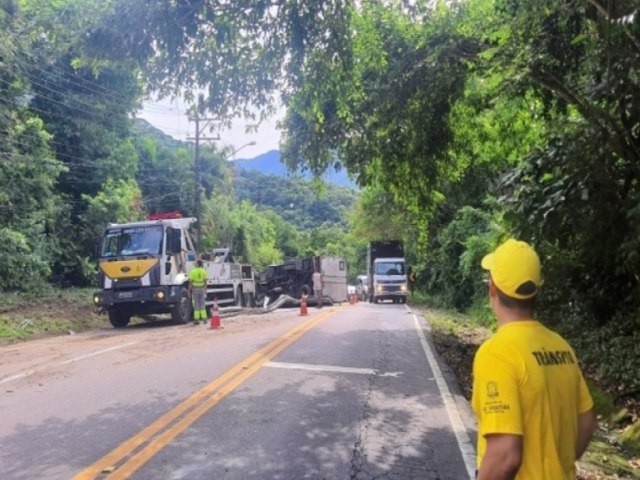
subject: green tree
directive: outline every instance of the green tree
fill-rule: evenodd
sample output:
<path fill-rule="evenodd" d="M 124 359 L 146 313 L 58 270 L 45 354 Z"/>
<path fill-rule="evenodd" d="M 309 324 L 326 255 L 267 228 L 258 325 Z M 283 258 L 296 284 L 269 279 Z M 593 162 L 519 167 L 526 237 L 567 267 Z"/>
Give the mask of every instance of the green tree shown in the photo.
<path fill-rule="evenodd" d="M 295 85 L 305 76 L 305 60 L 309 52 L 322 50 L 335 53 L 337 59 L 349 53 L 343 39 L 348 38 L 352 2 L 341 0 L 278 0 L 266 2 L 243 0 L 231 2 L 188 0 L 170 3 L 160 0 L 147 0 L 136 2 L 121 0 L 107 3 L 114 6 L 92 31 L 89 40 L 94 55 L 104 55 L 111 59 L 126 60 L 135 59 L 141 65 L 150 88 L 154 91 L 170 95 L 184 91 L 187 100 L 224 121 L 241 114 L 249 118 L 262 117 L 274 111 L 278 100 L 276 92 L 286 101 Z"/>
<path fill-rule="evenodd" d="M 299 229 L 309 229 L 324 223 L 346 225 L 346 212 L 349 211 L 356 197 L 356 192 L 348 188 L 325 184 L 320 188 L 311 181 L 296 177 L 280 177 L 273 175 L 266 175 L 254 171 L 234 170 L 233 191 L 236 198 L 240 200 L 248 200 L 260 207 L 265 207 L 273 209 L 284 219 Z"/>
<path fill-rule="evenodd" d="M 478 51 L 477 43 L 456 32 L 453 27 L 457 15 L 455 9 L 443 8 L 431 13 L 421 22 L 399 9 L 390 9 L 381 3 L 370 1 L 353 18 L 354 37 L 351 41 L 354 60 L 349 71 L 328 68 L 329 59 L 319 52 L 309 60 L 309 83 L 301 88 L 291 100 L 285 124 L 284 158 L 293 168 L 303 162 L 314 171 L 322 171 L 331 163 L 338 162 L 354 173 L 362 184 L 378 184 L 394 195 L 395 199 L 414 212 L 431 209 L 438 200 L 440 183 L 458 171 L 458 166 L 445 156 L 453 135 L 447 117 L 455 101 L 463 94 L 469 59 Z M 314 75 L 331 78 L 320 81 Z M 318 90 L 317 84 L 326 86 Z"/>
<path fill-rule="evenodd" d="M 28 62 L 28 46 L 25 37 L 26 24 L 16 2 L 6 0 L 0 3 L 0 203 L 4 206 L 0 219 L 0 290 L 38 288 L 48 278 L 51 271 L 49 254 L 55 249 L 56 239 L 50 232 L 55 223 L 55 217 L 60 208 L 60 196 L 55 189 L 56 180 L 66 170 L 55 158 L 49 146 L 51 137 L 41 119 L 25 108 L 29 98 L 29 90 L 25 75 L 25 67 Z"/>
<path fill-rule="evenodd" d="M 108 179 L 99 193 L 93 197 L 85 195 L 83 199 L 87 204 L 87 208 L 84 213 L 79 216 L 80 221 L 79 228 L 68 225 L 76 234 L 78 238 L 72 243 L 64 244 L 65 248 L 60 252 L 60 262 L 66 262 L 68 270 L 85 279 L 93 279 L 95 272 L 95 256 L 98 242 L 109 223 L 124 223 L 144 219 L 144 211 L 141 192 L 135 180 Z M 87 246 L 87 250 L 79 251 L 78 245 Z"/>
<path fill-rule="evenodd" d="M 86 243 L 95 242 L 101 235 L 109 223 L 125 223 L 144 219 L 144 211 L 141 192 L 135 180 L 115 180 L 109 179 L 104 185 L 102 190 L 94 197 L 84 196 L 88 206 L 86 211 L 81 217 L 83 224 L 83 234 L 89 235 Z"/>
<path fill-rule="evenodd" d="M 497 2 L 496 18 L 510 21 L 500 28 L 502 35 L 495 43 L 494 67 L 520 73 L 509 79 L 508 86 L 512 92 L 530 91 L 545 108 L 546 137 L 504 181 L 505 199 L 510 207 L 508 219 L 513 229 L 538 244 L 549 265 L 546 282 L 550 307 L 578 305 L 595 316 L 599 325 L 608 322 L 613 312 L 637 309 L 640 305 L 637 294 L 638 280 L 635 273 L 640 265 L 637 253 L 638 226 L 635 220 L 638 202 L 640 138 L 637 134 L 640 109 L 640 85 L 636 74 L 640 69 L 640 24 L 637 20 L 637 5 L 630 1 L 607 3 L 596 1 L 548 1 L 538 2 Z M 557 284 L 558 292 L 551 291 Z"/>
<path fill-rule="evenodd" d="M 486 287 L 483 283 L 478 267 L 482 258 L 496 244 L 502 233 L 491 215 L 483 211 L 466 206 L 460 209 L 449 224 L 438 232 L 430 243 L 430 251 L 421 275 L 425 280 L 430 293 L 436 295 L 445 306 L 463 310 L 467 309 L 475 303 L 486 299 Z"/>
<path fill-rule="evenodd" d="M 19 110 L 12 113 L 13 122 L 7 125 L 8 129 L 4 132 L 0 154 L 0 201 L 4 206 L 0 215 L 0 289 L 26 289 L 37 288 L 46 280 L 51 272 L 50 254 L 54 252 L 58 241 L 53 231 L 56 225 L 55 218 L 61 207 L 61 198 L 55 191 L 55 182 L 64 169 L 63 165 L 55 159 L 47 144 L 50 137 L 43 129 L 42 120 L 32 117 L 26 110 Z"/>
<path fill-rule="evenodd" d="M 273 210 L 264 210 L 262 213 L 274 226 L 276 234 L 276 241 L 275 246 L 282 253 L 284 260 L 299 258 L 303 252 L 302 237 L 302 233 L 292 224 L 285 220 Z"/>
<path fill-rule="evenodd" d="M 233 239 L 232 250 L 246 262 L 251 264 L 258 270 L 262 270 L 267 266 L 274 263 L 281 263 L 283 258 L 282 253 L 276 247 L 276 229 L 266 216 L 257 210 L 255 206 L 247 202 L 242 202 L 232 210 L 231 215 L 236 228 Z"/>
<path fill-rule="evenodd" d="M 232 213 L 234 206 L 232 197 L 219 193 L 215 193 L 209 199 L 204 200 L 202 211 L 203 213 L 201 221 L 201 250 L 208 250 L 219 247 L 231 247 L 234 236 L 236 235 L 237 225 L 234 220 Z"/>
<path fill-rule="evenodd" d="M 131 180 L 136 176 L 138 158 L 130 134 L 130 115 L 136 107 L 140 91 L 137 72 L 128 65 L 118 64 L 87 56 L 87 34 L 108 8 L 108 2 L 98 2 L 65 0 L 44 5 L 40 2 L 22 0 L 20 4 L 22 16 L 28 20 L 20 33 L 27 54 L 21 64 L 24 88 L 24 107 L 44 122 L 44 127 L 51 135 L 49 144 L 56 158 L 66 167 L 57 178 L 56 190 L 65 200 L 65 210 L 52 224 L 58 246 L 49 259 L 55 281 L 65 283 L 86 283 L 84 260 L 94 247 L 86 235 L 78 234 L 78 225 L 88 206 L 86 200 L 98 194 L 109 179 Z"/>
<path fill-rule="evenodd" d="M 137 139 L 137 153 L 139 160 L 139 167 L 136 178 L 142 192 L 146 210 L 151 213 L 177 211 L 189 216 L 194 211 L 194 194 L 195 190 L 193 164 L 193 155 L 183 146 L 165 146 L 152 137 L 144 136 Z"/>
<path fill-rule="evenodd" d="M 5 0 L 0 3 L 0 138 L 4 137 L 9 131 L 9 127 L 12 122 L 12 116 L 21 101 L 25 102 L 25 84 L 21 71 L 26 59 L 25 45 L 22 41 L 23 21 L 18 11 L 17 4 L 13 1 Z"/>

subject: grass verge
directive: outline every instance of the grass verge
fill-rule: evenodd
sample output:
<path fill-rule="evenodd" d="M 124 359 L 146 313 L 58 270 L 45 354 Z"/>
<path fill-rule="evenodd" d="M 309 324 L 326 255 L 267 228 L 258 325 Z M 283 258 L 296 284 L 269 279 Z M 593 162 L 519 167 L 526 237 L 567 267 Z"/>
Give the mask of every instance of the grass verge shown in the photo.
<path fill-rule="evenodd" d="M 43 290 L 36 293 L 22 294 L 4 293 L 0 294 L 0 344 L 12 343 L 50 335 L 67 334 L 97 328 L 102 328 L 108 325 L 108 321 L 104 315 L 98 315 L 92 303 L 92 289 L 75 289 Z"/>

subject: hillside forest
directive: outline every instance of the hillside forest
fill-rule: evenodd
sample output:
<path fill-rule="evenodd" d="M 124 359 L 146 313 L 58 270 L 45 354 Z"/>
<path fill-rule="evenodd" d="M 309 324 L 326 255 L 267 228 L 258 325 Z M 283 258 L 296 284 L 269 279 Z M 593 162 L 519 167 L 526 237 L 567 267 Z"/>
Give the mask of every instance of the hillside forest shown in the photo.
<path fill-rule="evenodd" d="M 542 258 L 545 283 L 539 306 L 539 318 L 570 337 L 590 373 L 621 402 L 640 396 L 640 261 L 640 14 L 637 0 L 468 0 L 464 1 L 304 0 L 50 0 L 0 0 L 0 237 L 0 290 L 35 289 L 44 282 L 60 287 L 91 285 L 95 278 L 94 245 L 106 223 L 144 218 L 148 212 L 177 211 L 193 216 L 197 199 L 201 206 L 202 249 L 229 242 L 243 259 L 260 268 L 282 259 L 311 254 L 338 254 L 348 259 L 351 277 L 362 272 L 367 240 L 401 237 L 418 277 L 417 288 L 432 305 L 465 311 L 488 323 L 486 289 L 479 266 L 480 258 L 502 240 L 514 236 L 533 243 Z M 193 147 L 159 136 L 134 119 L 145 98 L 181 96 L 195 114 L 214 116 L 224 124 L 237 116 L 259 122 L 285 105 L 281 151 L 289 169 L 320 176 L 329 168 L 345 168 L 360 188 L 357 192 L 294 178 L 261 177 L 229 168 L 225 147 L 203 147 L 195 173 Z"/>

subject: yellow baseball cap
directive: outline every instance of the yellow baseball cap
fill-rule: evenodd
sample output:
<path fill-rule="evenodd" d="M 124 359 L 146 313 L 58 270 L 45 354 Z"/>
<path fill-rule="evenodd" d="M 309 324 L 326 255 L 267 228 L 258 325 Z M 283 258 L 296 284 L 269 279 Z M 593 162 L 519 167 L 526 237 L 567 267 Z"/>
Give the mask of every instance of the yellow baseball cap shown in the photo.
<path fill-rule="evenodd" d="M 493 282 L 499 290 L 509 297 L 517 299 L 528 299 L 533 297 L 537 294 L 542 283 L 540 260 L 534 249 L 527 242 L 509 239 L 483 258 L 481 264 L 482 268 L 489 271 Z"/>

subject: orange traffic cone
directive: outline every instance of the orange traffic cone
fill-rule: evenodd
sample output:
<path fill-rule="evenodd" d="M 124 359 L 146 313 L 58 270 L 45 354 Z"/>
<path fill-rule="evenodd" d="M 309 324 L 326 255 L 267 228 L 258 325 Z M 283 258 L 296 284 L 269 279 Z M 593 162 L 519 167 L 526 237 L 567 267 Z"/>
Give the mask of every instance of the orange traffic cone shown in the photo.
<path fill-rule="evenodd" d="M 210 322 L 210 329 L 217 329 L 222 328 L 221 323 L 219 311 L 217 301 L 217 299 L 214 299 L 214 303 L 212 308 L 212 312 Z"/>
<path fill-rule="evenodd" d="M 303 292 L 301 297 L 300 304 L 300 316 L 305 316 L 308 314 L 307 303 L 307 297 L 306 293 Z"/>

